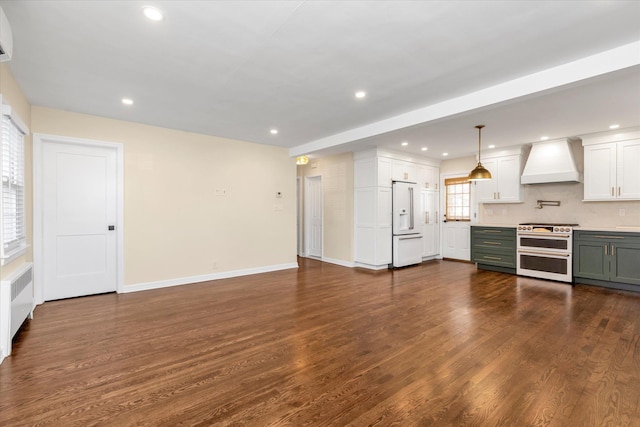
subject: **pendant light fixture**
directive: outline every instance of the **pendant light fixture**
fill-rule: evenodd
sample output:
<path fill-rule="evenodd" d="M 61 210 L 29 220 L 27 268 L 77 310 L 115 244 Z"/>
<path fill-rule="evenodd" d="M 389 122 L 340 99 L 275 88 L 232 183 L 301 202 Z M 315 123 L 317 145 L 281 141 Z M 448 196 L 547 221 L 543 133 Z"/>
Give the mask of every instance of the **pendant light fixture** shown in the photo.
<path fill-rule="evenodd" d="M 299 165 L 305 165 L 309 162 L 309 158 L 307 156 L 303 155 L 304 156 L 300 156 L 296 157 L 296 164 Z"/>
<path fill-rule="evenodd" d="M 476 167 L 469 173 L 468 178 L 471 181 L 489 180 L 492 179 L 491 173 L 481 164 L 481 129 L 485 126 L 483 125 L 474 126 L 478 129 L 478 163 Z"/>

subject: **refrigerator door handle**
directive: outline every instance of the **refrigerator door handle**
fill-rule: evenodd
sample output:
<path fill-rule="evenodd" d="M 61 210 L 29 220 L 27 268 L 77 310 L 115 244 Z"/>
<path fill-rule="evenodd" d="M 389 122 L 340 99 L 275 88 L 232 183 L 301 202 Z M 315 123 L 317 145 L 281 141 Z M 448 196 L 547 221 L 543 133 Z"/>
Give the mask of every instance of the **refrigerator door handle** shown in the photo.
<path fill-rule="evenodd" d="M 409 187 L 408 190 L 409 190 L 410 214 L 410 224 L 409 229 L 412 230 L 414 229 L 414 200 L 413 202 L 414 196 L 413 187 Z"/>

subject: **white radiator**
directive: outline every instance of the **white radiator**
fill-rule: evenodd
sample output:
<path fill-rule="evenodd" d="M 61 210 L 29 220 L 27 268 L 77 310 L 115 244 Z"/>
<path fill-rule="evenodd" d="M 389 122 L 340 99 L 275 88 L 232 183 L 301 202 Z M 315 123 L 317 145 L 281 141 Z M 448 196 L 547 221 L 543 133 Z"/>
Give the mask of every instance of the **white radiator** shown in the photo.
<path fill-rule="evenodd" d="M 35 305 L 34 297 L 33 274 L 33 263 L 27 263 L 9 276 L 0 282 L 0 341 L 1 359 L 11 354 L 11 341 L 20 327 L 28 317 L 32 319 Z"/>

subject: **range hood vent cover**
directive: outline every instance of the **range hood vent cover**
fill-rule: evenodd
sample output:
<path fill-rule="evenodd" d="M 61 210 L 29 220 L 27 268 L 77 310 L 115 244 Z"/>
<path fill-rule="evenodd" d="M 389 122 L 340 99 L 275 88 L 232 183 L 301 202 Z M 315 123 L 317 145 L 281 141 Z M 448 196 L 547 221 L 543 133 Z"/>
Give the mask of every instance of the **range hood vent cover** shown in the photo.
<path fill-rule="evenodd" d="M 533 143 L 530 153 L 521 177 L 521 184 L 537 184 L 561 182 L 580 182 L 580 174 L 577 169 L 570 144 L 571 140 L 567 138 Z"/>

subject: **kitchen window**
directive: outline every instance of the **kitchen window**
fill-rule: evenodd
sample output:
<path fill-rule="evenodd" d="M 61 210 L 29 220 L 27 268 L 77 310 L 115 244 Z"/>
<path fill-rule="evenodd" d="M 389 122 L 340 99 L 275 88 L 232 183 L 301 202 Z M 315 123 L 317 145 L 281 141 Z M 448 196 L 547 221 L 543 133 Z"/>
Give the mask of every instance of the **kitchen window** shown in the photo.
<path fill-rule="evenodd" d="M 1 130 L 1 142 L 2 148 L 0 152 L 1 191 L 0 204 L 0 264 L 4 265 L 26 251 L 25 203 L 24 160 L 24 136 L 29 133 L 26 127 L 8 105 L 0 104 L 2 109 Z"/>
<path fill-rule="evenodd" d="M 470 207 L 470 199 L 471 183 L 466 176 L 462 178 L 451 178 L 445 179 L 446 197 L 446 217 L 447 221 L 470 221 L 471 210 Z"/>

